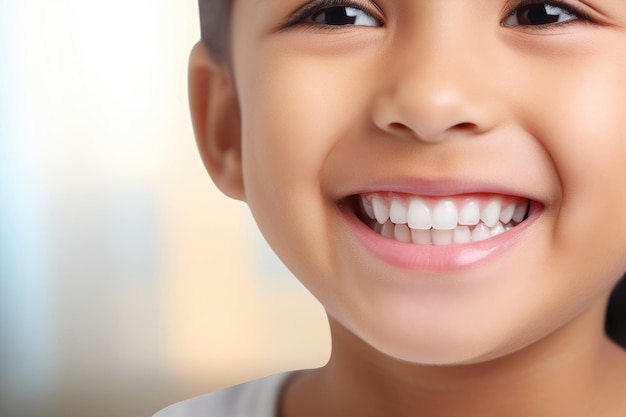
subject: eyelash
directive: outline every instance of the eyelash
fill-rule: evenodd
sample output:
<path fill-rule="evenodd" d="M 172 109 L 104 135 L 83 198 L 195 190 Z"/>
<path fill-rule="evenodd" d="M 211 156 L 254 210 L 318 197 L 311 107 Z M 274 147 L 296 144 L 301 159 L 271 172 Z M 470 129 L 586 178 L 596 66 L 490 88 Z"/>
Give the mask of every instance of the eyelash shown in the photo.
<path fill-rule="evenodd" d="M 306 21 L 320 12 L 336 7 L 348 7 L 361 10 L 373 17 L 379 22 L 381 27 L 385 25 L 384 24 L 380 17 L 382 13 L 380 11 L 377 7 L 368 7 L 362 2 L 347 0 L 313 0 L 306 4 L 293 14 L 293 15 L 286 23 L 281 26 L 281 30 L 285 30 L 293 27 L 302 25 L 317 26 L 315 23 Z M 326 28 L 331 30 L 342 27 L 329 27 Z M 324 25 L 318 25 L 321 27 Z"/>
<path fill-rule="evenodd" d="M 324 27 L 325 29 L 330 30 L 341 28 L 341 26 L 334 27 L 330 26 L 326 27 L 307 21 L 318 13 L 331 8 L 338 7 L 349 7 L 362 10 L 373 17 L 379 22 L 381 27 L 384 26 L 384 21 L 379 17 L 383 14 L 376 5 L 375 10 L 370 10 L 375 7 L 367 7 L 364 3 L 351 0 L 311 0 L 293 14 L 287 22 L 281 26 L 280 30 L 286 30 L 294 27 L 303 25 Z M 560 8 L 565 12 L 572 14 L 577 18 L 567 21 L 544 25 L 522 26 L 533 30 L 544 30 L 556 26 L 561 26 L 579 22 L 593 23 L 594 21 L 590 16 L 578 7 L 561 0 L 549 0 L 545 1 L 533 0 L 519 0 L 507 13 L 501 23 L 504 27 L 504 21 L 523 7 L 533 5 L 542 4 Z"/>
<path fill-rule="evenodd" d="M 550 0 L 546 1 L 530 0 L 519 0 L 507 13 L 504 19 L 507 19 L 523 7 L 540 4 L 557 7 L 570 14 L 576 17 L 575 19 L 545 25 L 521 26 L 532 30 L 545 30 L 557 26 L 567 25 L 578 22 L 593 23 L 594 21 L 588 14 L 576 6 L 560 0 Z M 503 19 L 501 26 L 506 26 Z"/>

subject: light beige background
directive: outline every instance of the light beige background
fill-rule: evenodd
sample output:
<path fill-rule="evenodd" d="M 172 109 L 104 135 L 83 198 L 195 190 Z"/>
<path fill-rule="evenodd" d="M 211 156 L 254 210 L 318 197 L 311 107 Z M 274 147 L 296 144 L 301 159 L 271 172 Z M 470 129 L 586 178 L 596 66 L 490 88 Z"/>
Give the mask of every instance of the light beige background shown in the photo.
<path fill-rule="evenodd" d="M 225 199 L 212 185 L 195 151 L 188 114 L 186 88 L 186 63 L 189 51 L 200 35 L 195 0 L 19 0 L 0 0 L 1 45 L 0 89 L 0 414 L 4 416 L 148 416 L 166 404 L 237 382 L 288 369 L 321 366 L 328 358 L 329 338 L 323 310 L 271 254 L 256 229 L 244 204 Z"/>

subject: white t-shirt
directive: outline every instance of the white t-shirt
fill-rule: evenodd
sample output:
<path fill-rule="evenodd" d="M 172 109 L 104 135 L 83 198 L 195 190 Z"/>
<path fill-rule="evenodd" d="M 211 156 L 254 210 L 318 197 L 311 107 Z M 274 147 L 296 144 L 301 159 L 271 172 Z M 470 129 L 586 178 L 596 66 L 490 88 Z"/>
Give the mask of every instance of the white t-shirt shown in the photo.
<path fill-rule="evenodd" d="M 177 403 L 170 406 L 156 413 L 153 417 L 276 417 L 279 398 L 285 382 L 293 372 L 286 372 L 255 380 Z"/>

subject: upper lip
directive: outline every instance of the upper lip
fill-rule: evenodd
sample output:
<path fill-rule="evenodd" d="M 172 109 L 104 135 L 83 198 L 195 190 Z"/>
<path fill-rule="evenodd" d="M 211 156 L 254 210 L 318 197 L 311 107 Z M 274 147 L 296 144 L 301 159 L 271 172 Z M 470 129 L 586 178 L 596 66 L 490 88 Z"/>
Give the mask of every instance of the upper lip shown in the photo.
<path fill-rule="evenodd" d="M 527 190 L 522 190 L 515 187 L 498 183 L 480 181 L 451 179 L 439 180 L 429 180 L 410 178 L 397 178 L 395 179 L 386 179 L 373 181 L 360 186 L 351 191 L 344 193 L 343 197 L 367 193 L 386 192 L 423 196 L 442 197 L 469 194 L 487 194 L 504 195 L 525 198 L 534 201 L 541 200 L 538 196 Z"/>

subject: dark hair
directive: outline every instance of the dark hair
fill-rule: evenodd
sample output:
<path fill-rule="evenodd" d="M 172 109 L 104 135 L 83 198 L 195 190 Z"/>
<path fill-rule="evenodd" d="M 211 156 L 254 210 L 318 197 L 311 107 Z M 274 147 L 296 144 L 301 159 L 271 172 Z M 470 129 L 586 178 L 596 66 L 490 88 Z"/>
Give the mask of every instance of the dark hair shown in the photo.
<path fill-rule="evenodd" d="M 201 37 L 204 44 L 208 47 L 214 58 L 220 62 L 228 58 L 230 16 L 233 0 L 199 0 L 199 9 L 201 24 Z M 626 349 L 626 274 L 620 281 L 612 292 L 607 310 L 605 325 L 605 332 L 616 342 Z"/>
<path fill-rule="evenodd" d="M 229 51 L 228 52 L 230 17 L 233 0 L 199 0 L 199 9 L 201 28 L 201 38 L 203 42 L 208 48 L 216 60 L 221 61 L 227 58 Z"/>
<path fill-rule="evenodd" d="M 606 333 L 617 343 L 626 349 L 626 274 L 618 283 L 612 292 L 609 302 L 606 315 L 605 328 Z"/>

